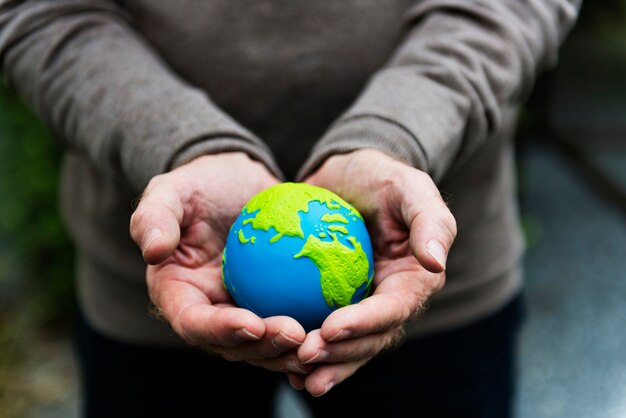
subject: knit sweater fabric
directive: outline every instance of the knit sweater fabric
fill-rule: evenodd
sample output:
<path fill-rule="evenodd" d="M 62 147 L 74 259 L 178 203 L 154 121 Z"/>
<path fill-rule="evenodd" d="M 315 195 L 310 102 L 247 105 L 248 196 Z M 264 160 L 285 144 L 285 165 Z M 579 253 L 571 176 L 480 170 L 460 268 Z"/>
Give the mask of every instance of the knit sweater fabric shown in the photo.
<path fill-rule="evenodd" d="M 302 180 L 331 155 L 363 148 L 376 148 L 432 175 L 458 222 L 458 236 L 449 254 L 446 287 L 431 299 L 425 316 L 406 325 L 409 336 L 445 331 L 489 315 L 515 296 L 522 286 L 520 263 L 523 250 L 516 203 L 513 145 L 516 110 L 532 89 L 537 74 L 556 64 L 559 46 L 573 24 L 580 5 L 578 0 L 258 0 L 253 2 L 215 1 L 81 0 L 0 1 L 0 67 L 5 83 L 31 105 L 67 151 L 62 174 L 61 207 L 78 252 L 77 274 L 80 304 L 89 321 L 102 333 L 125 341 L 147 344 L 182 344 L 169 326 L 150 317 L 144 261 L 127 231 L 133 203 L 151 178 L 202 155 L 241 150 L 285 180 Z"/>

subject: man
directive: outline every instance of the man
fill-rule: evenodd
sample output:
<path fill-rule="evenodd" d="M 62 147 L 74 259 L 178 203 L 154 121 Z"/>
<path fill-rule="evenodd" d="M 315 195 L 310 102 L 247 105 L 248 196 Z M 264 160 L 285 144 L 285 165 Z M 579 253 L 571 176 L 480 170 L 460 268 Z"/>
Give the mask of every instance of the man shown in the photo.
<path fill-rule="evenodd" d="M 419 416 L 507 416 L 511 406 L 513 339 L 519 309 L 521 240 L 517 226 L 512 147 L 515 110 L 529 92 L 537 72 L 555 63 L 559 44 L 575 20 L 577 0 L 437 0 L 331 1 L 177 2 L 58 0 L 0 3 L 0 53 L 5 80 L 29 102 L 67 148 L 62 195 L 64 214 L 77 245 L 80 304 L 84 315 L 79 340 L 88 416 L 183 416 L 211 410 L 224 403 L 242 414 L 271 414 L 271 398 L 279 373 L 286 373 L 292 386 L 313 395 L 304 397 L 317 415 L 401 416 L 409 407 Z M 262 318 L 234 306 L 221 284 L 220 258 L 229 225 L 252 195 L 286 178 L 304 181 L 333 190 L 360 209 L 372 231 L 376 270 L 373 295 L 360 303 L 335 311 L 320 328 L 307 334 L 295 320 L 285 317 Z M 146 314 L 150 303 L 164 322 Z M 130 203 L 142 191 L 142 197 L 133 214 Z M 185 343 L 202 348 L 215 356 L 189 349 Z M 438 190 L 445 192 L 450 211 Z"/>

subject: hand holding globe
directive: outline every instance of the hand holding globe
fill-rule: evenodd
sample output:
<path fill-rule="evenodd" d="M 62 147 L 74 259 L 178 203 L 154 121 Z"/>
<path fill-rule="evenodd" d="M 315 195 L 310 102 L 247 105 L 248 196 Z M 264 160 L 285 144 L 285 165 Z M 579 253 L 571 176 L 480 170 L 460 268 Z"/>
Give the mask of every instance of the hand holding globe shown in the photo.
<path fill-rule="evenodd" d="M 305 179 L 307 183 L 333 191 L 354 205 L 367 221 L 372 240 L 375 272 L 372 284 L 372 294 L 360 302 L 335 310 L 325 319 L 321 328 L 308 333 L 304 342 L 298 350 L 298 357 L 303 364 L 317 366 L 309 375 L 287 374 L 294 388 L 305 389 L 314 396 L 320 396 L 349 377 L 379 353 L 396 345 L 402 340 L 404 324 L 422 311 L 426 299 L 443 287 L 446 256 L 456 235 L 456 223 L 429 175 L 372 148 L 330 156 L 312 175 Z"/>
<path fill-rule="evenodd" d="M 259 192 L 279 182 L 262 164 L 252 160 L 245 153 L 223 153 L 200 157 L 152 180 L 144 192 L 140 202 L 131 219 L 131 235 L 140 248 L 148 265 L 146 276 L 150 298 L 159 313 L 182 339 L 192 345 L 198 346 L 232 361 L 245 361 L 272 371 L 308 372 L 313 367 L 304 365 L 298 360 L 295 350 L 305 339 L 305 331 L 297 321 L 286 316 L 263 318 L 246 309 L 237 307 L 223 285 L 221 268 L 223 250 L 230 227 L 248 200 Z"/>

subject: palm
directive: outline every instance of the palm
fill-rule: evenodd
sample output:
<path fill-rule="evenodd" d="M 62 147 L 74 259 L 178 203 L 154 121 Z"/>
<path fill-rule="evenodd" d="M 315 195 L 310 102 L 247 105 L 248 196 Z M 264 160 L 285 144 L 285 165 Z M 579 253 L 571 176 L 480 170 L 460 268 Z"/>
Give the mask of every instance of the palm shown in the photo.
<path fill-rule="evenodd" d="M 206 303 L 217 306 L 224 304 L 234 306 L 230 296 L 222 284 L 221 262 L 223 249 L 228 231 L 227 223 L 217 223 L 206 213 L 193 214 L 193 219 L 189 225 L 183 225 L 181 229 L 181 236 L 179 245 L 169 257 L 162 263 L 148 266 L 147 273 L 148 283 L 155 283 L 159 281 L 176 281 L 187 284 L 206 297 Z M 223 219 L 229 219 L 234 218 L 231 214 Z"/>
<path fill-rule="evenodd" d="M 171 287 L 182 288 L 187 295 L 194 295 L 194 303 L 218 306 L 227 305 L 234 306 L 230 296 L 222 284 L 221 263 L 223 250 L 230 226 L 248 200 L 255 194 L 275 181 L 269 175 L 267 180 L 256 183 L 246 182 L 234 173 L 225 176 L 225 171 L 233 168 L 228 166 L 220 166 L 215 164 L 201 167 L 204 172 L 198 172 L 199 168 L 193 167 L 184 167 L 178 172 L 171 173 L 179 177 L 170 181 L 173 185 L 165 184 L 166 190 L 169 196 L 176 196 L 177 200 L 169 205 L 179 207 L 178 226 L 180 236 L 176 246 L 168 257 L 162 261 L 148 266 L 147 273 L 148 284 L 155 303 L 163 304 L 154 290 Z M 215 178 L 217 172 L 223 176 L 222 182 L 208 182 L 204 179 Z M 149 185 L 147 193 L 152 191 Z"/>

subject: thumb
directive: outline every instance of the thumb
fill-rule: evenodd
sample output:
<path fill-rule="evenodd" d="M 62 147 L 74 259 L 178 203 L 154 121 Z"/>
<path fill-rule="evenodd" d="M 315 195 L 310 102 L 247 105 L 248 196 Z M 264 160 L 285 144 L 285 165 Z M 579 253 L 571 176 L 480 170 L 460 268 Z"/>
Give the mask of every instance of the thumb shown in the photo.
<path fill-rule="evenodd" d="M 183 216 L 183 207 L 175 192 L 168 192 L 162 187 L 147 188 L 130 220 L 130 233 L 133 240 L 141 249 L 144 260 L 149 264 L 159 264 L 172 254 L 179 244 L 180 238 L 180 226 Z"/>
<path fill-rule="evenodd" d="M 441 196 L 438 190 L 428 175 L 422 174 L 416 179 L 420 184 L 414 190 L 422 190 L 422 192 L 408 195 L 404 193 L 403 218 L 410 231 L 410 246 L 413 254 L 421 265 L 427 270 L 434 273 L 439 273 L 445 271 L 447 257 L 457 233 L 456 221 Z"/>
<path fill-rule="evenodd" d="M 414 217 L 410 227 L 410 243 L 412 252 L 422 266 L 427 270 L 434 273 L 438 273 L 443 272 L 446 268 L 446 260 L 456 234 L 456 224 L 453 217 L 444 206 L 445 210 L 441 209 L 433 211 L 424 211 L 419 213 Z"/>

